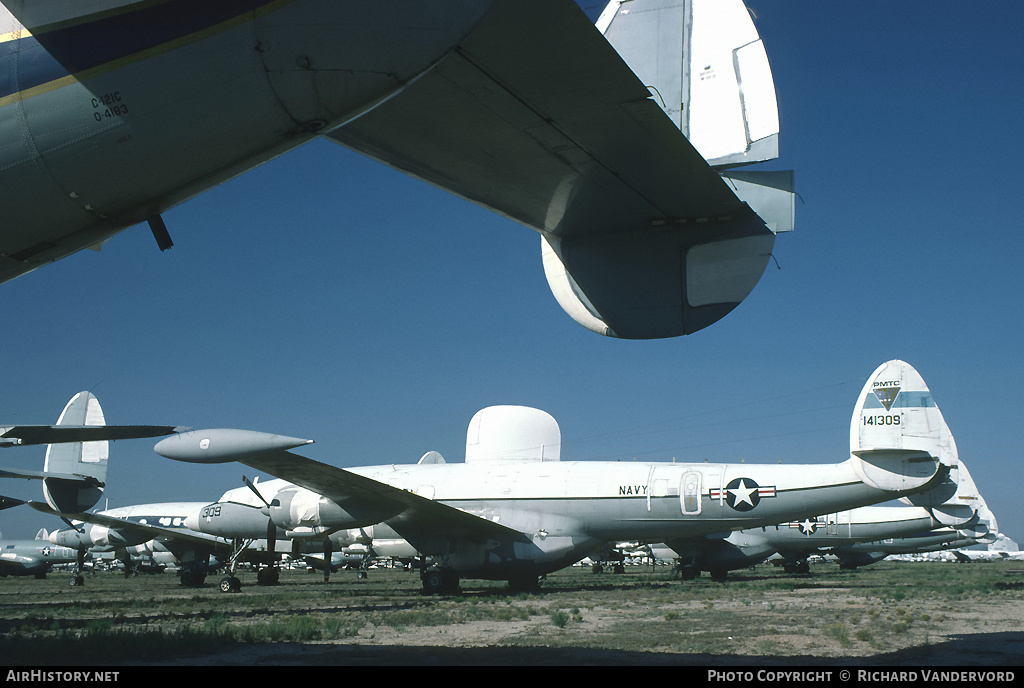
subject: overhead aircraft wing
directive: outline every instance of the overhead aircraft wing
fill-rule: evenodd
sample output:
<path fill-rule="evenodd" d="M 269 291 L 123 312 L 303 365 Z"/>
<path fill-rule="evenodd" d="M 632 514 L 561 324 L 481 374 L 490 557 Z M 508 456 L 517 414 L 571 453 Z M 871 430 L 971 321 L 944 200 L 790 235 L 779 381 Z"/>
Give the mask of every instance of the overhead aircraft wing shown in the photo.
<path fill-rule="evenodd" d="M 151 539 L 160 538 L 171 538 L 196 544 L 213 547 L 224 547 L 230 551 L 231 543 L 223 538 L 178 528 L 169 528 L 148 524 L 143 524 L 109 516 L 87 512 L 71 514 L 61 513 L 43 502 L 29 501 L 28 505 L 39 512 L 57 516 L 72 522 L 78 521 L 106 527 L 126 532 L 143 533 Z"/>
<path fill-rule="evenodd" d="M 572 0 L 496 0 L 479 26 L 453 52 L 394 97 L 359 118 L 327 134 L 327 138 L 490 209 L 540 232 L 545 272 L 558 302 L 579 323 L 601 334 L 626 338 L 658 338 L 692 333 L 717 321 L 742 301 L 758 281 L 770 257 L 775 238 L 764 221 L 704 159 L 654 100 L 647 88 Z"/>
<path fill-rule="evenodd" d="M 154 451 L 167 458 L 189 462 L 215 463 L 236 461 L 327 497 L 344 508 L 355 510 L 368 507 L 393 514 L 385 520 L 401 536 L 412 542 L 424 537 L 472 533 L 482 537 L 526 538 L 521 532 L 371 478 L 298 455 L 277 447 L 306 445 L 311 441 L 250 431 L 215 429 L 172 436 L 157 444 Z"/>
<path fill-rule="evenodd" d="M 182 432 L 185 428 L 170 426 L 139 425 L 135 426 L 93 425 L 74 426 L 70 425 L 20 425 L 0 428 L 0 448 L 15 446 L 132 439 L 156 437 Z"/>

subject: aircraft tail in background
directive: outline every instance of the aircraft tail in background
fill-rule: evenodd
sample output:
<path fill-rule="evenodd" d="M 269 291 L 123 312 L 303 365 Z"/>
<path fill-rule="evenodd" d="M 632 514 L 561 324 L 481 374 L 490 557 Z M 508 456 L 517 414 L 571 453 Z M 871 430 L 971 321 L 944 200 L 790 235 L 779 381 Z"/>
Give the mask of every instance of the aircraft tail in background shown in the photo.
<path fill-rule="evenodd" d="M 87 442 L 73 442 L 48 445 L 44 465 L 44 474 L 62 474 L 62 477 L 43 477 L 43 491 L 46 502 L 53 508 L 62 513 L 75 513 L 87 510 L 99 502 L 106 479 L 109 447 L 108 440 Z M 94 394 L 81 391 L 68 402 L 57 421 L 56 426 L 102 426 L 106 425 L 101 406 Z"/>

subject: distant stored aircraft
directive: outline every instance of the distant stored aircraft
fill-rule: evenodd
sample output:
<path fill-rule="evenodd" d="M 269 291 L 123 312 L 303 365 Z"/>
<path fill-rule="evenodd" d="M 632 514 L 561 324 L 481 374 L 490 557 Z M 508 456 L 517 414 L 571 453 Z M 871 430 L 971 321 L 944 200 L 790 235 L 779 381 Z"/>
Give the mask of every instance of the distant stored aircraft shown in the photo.
<path fill-rule="evenodd" d="M 46 530 L 41 528 L 34 540 L 19 540 L 5 541 L 0 537 L 0 576 L 34 576 L 42 579 L 54 564 L 75 562 L 77 554 L 74 550 L 64 547 L 55 547 L 49 542 Z"/>
<path fill-rule="evenodd" d="M 42 512 L 62 516 L 71 523 L 69 527 L 50 533 L 50 542 L 77 551 L 79 572 L 87 552 L 115 552 L 124 563 L 126 576 L 132 569 L 130 549 L 142 546 L 153 550 L 152 541 L 159 540 L 161 548 L 174 554 L 181 571 L 181 583 L 187 586 L 197 586 L 203 583 L 209 569 L 211 555 L 220 554 L 225 556 L 231 552 L 230 544 L 222 539 L 194 532 L 185 527 L 186 517 L 199 507 L 198 503 L 175 502 L 135 505 L 111 509 L 96 513 L 60 514 L 43 504 L 30 501 L 30 506 Z M 79 573 L 79 580 L 73 584 L 83 584 Z"/>
<path fill-rule="evenodd" d="M 194 463 L 240 462 L 293 483 L 272 494 L 261 494 L 267 503 L 260 509 L 225 503 L 210 504 L 187 523 L 196 530 L 231 538 L 256 535 L 269 521 L 285 531 L 323 533 L 384 523 L 437 565 L 422 575 L 425 589 L 432 592 L 456 590 L 460 578 L 507 579 L 514 588 L 534 587 L 538 576 L 572 564 L 606 542 L 630 540 L 653 542 L 679 537 L 695 537 L 787 521 L 804 515 L 875 503 L 929 489 L 943 481 L 950 470 L 927 451 L 913 446 L 892 447 L 879 443 L 838 464 L 807 465 L 699 464 L 582 461 L 560 462 L 560 432 L 553 418 L 541 411 L 522 407 L 491 407 L 476 414 L 468 427 L 466 463 L 421 462 L 340 469 L 286 451 L 312 441 L 243 430 L 206 430 L 175 435 L 156 444 L 156 451 L 167 458 Z"/>
<path fill-rule="evenodd" d="M 927 543 L 974 542 L 991 540 L 998 529 L 996 521 L 959 455 L 953 436 L 921 375 L 909 364 L 898 359 L 881 364 L 868 379 L 859 396 L 851 421 L 851 456 L 882 446 L 922 449 L 952 468 L 947 480 L 931 489 L 903 499 L 913 506 L 867 506 L 849 510 L 810 515 L 779 524 L 735 532 L 725 538 L 679 539 L 665 543 L 678 554 L 684 578 L 692 578 L 704 569 L 720 580 L 728 570 L 743 568 L 761 562 L 774 553 L 781 554 L 788 572 L 808 572 L 806 557 L 826 550 L 839 556 L 841 568 L 854 568 L 871 558 L 859 543 L 900 540 L 919 549 Z M 887 549 L 875 546 L 872 554 Z"/>
<path fill-rule="evenodd" d="M 612 1 L 595 28 L 573 0 L 395 0 L 357 4 L 327 0 L 237 0 L 232 2 L 109 0 L 99 2 L 2 0 L 0 13 L 0 171 L 4 197 L 0 239 L 0 282 L 82 249 L 97 246 L 127 227 L 148 222 L 162 250 L 173 244 L 160 214 L 230 178 L 320 136 L 514 219 L 541 234 L 544 271 L 558 301 L 576 321 L 601 334 L 626 338 L 660 338 L 692 333 L 721 319 L 748 295 L 769 262 L 776 232 L 793 228 L 793 193 L 791 173 L 722 170 L 777 157 L 779 127 L 775 90 L 765 50 L 741 0 Z"/>
<path fill-rule="evenodd" d="M 102 495 L 106 478 L 108 455 L 108 440 L 147 438 L 171 434 L 182 429 L 171 426 L 106 426 L 102 410 L 96 397 L 85 390 L 75 395 L 67 404 L 54 425 L 23 425 L 0 427 L 0 448 L 44 444 L 48 444 L 42 472 L 8 468 L 0 469 L 0 478 L 42 479 L 45 501 L 58 512 L 75 513 L 93 507 Z"/>

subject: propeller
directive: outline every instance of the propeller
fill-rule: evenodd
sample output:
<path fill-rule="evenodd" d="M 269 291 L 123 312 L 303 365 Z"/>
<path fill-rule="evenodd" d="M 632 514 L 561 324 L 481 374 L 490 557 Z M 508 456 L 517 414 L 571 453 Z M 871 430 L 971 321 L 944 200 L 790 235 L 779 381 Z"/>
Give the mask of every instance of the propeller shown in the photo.
<path fill-rule="evenodd" d="M 260 500 L 267 508 L 268 521 L 267 532 L 267 547 L 275 566 L 276 564 L 276 534 L 277 528 L 270 516 L 270 510 L 276 506 L 280 506 L 280 502 L 275 498 L 272 502 L 268 502 L 259 491 L 253 482 L 243 475 L 242 478 L 243 482 Z"/>

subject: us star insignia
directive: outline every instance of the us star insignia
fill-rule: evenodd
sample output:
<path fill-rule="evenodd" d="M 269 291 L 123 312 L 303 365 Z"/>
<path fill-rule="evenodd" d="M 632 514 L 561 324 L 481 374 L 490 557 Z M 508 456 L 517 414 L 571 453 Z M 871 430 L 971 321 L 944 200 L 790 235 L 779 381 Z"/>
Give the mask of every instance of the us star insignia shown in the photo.
<path fill-rule="evenodd" d="M 736 478 L 729 482 L 725 488 L 711 488 L 709 497 L 723 501 L 732 508 L 739 511 L 749 511 L 756 507 L 762 498 L 776 497 L 776 486 L 761 487 L 753 480 L 749 478 Z"/>

